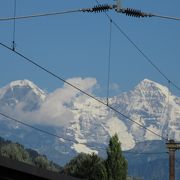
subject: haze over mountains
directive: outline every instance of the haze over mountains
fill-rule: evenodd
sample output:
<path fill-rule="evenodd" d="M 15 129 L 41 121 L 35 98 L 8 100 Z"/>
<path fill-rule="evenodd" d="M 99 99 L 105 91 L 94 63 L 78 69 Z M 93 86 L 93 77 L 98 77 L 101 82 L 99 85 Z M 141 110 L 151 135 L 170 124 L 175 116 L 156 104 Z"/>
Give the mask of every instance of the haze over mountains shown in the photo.
<path fill-rule="evenodd" d="M 29 124 L 63 137 L 59 139 L 34 130 L 0 116 L 0 136 L 9 139 L 17 141 L 23 144 L 27 147 L 33 148 L 46 155 L 56 162 L 63 164 L 73 157 L 76 153 L 83 152 L 87 153 L 96 152 L 101 155 L 105 154 L 104 150 L 107 146 L 109 137 L 117 133 L 122 144 L 122 150 L 130 150 L 134 148 L 137 143 L 149 140 L 161 140 L 161 138 L 136 125 L 127 119 L 114 112 L 107 107 L 91 98 L 66 85 L 49 94 L 45 92 L 28 80 L 15 81 L 0 89 L 0 112 L 4 113 Z M 180 98 L 169 93 L 168 88 L 150 80 L 146 79 L 138 84 L 132 91 L 123 93 L 118 96 L 113 97 L 109 99 L 109 105 L 116 109 L 147 128 L 165 137 L 173 138 L 176 140 L 180 140 Z M 81 89 L 93 95 L 93 91 L 97 84 L 96 78 L 74 78 L 67 81 L 77 86 Z M 105 102 L 107 98 L 98 98 Z"/>

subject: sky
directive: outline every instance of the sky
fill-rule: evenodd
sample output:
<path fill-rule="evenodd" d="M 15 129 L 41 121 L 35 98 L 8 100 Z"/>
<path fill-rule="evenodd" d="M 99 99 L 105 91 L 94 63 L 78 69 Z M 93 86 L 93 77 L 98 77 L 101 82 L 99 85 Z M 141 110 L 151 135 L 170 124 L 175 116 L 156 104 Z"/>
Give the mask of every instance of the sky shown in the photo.
<path fill-rule="evenodd" d="M 30 58 L 65 79 L 78 78 L 94 78 L 98 83 L 95 94 L 102 97 L 106 96 L 108 76 L 108 59 L 110 23 L 104 13 L 85 13 L 79 12 L 70 14 L 21 20 L 16 20 L 16 29 L 15 33 L 16 51 L 17 51 Z M 173 82 L 180 86 L 180 73 L 179 69 L 180 65 L 180 33 L 180 21 L 167 20 L 156 18 L 136 18 L 117 13 L 114 11 L 107 12 L 112 18 L 130 38 L 159 68 Z M 110 89 L 109 96 L 117 95 L 125 91 L 129 91 L 141 81 L 147 78 L 162 84 L 168 87 L 168 83 L 132 45 L 117 29 L 113 24 L 112 27 L 111 61 L 110 76 Z M 22 58 L 0 46 L 0 87 L 4 86 L 12 81 L 22 79 L 29 79 L 42 89 L 51 92 L 64 85 L 63 83 L 34 66 L 25 62 Z M 93 0 L 60 0 L 30 0 L 32 1 L 17 0 L 17 9 L 16 14 L 19 16 L 51 12 L 71 10 L 92 7 L 98 4 Z M 156 1 L 152 0 L 145 1 L 139 0 L 123 0 L 122 7 L 134 8 L 144 11 L 162 15 L 166 15 L 180 17 L 180 1 L 176 0 L 173 1 L 161 0 Z M 13 21 L 0 21 L 0 42 L 10 46 L 12 45 L 13 37 Z M 13 16 L 13 8 L 14 0 L 1 0 L 0 11 L 0 18 Z M 98 0 L 103 4 L 115 4 L 114 0 Z M 172 87 L 170 91 L 180 97 L 180 91 Z"/>

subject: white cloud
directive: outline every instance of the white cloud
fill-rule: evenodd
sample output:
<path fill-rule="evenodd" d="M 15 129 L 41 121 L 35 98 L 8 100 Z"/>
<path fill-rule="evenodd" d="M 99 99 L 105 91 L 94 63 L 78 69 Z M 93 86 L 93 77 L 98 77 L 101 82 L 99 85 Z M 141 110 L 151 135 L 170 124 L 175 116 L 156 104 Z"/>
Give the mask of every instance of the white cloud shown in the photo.
<path fill-rule="evenodd" d="M 36 124 L 52 125 L 57 126 L 68 126 L 70 121 L 74 119 L 74 116 L 72 112 L 67 106 L 67 104 L 71 104 L 76 97 L 77 100 L 77 98 L 81 100 L 81 101 L 87 97 L 79 91 L 72 87 L 66 84 L 65 83 L 63 87 L 56 90 L 47 96 L 41 106 L 39 110 L 30 112 L 29 111 L 27 112 L 23 111 L 23 106 L 24 108 L 25 104 L 20 102 L 14 109 L 9 108 L 5 107 L 4 112 L 6 112 L 14 117 L 29 123 Z M 79 78 L 73 78 L 66 80 L 70 83 L 82 90 L 88 93 L 92 93 L 97 83 L 97 82 L 95 78 L 84 78 L 77 77 Z"/>

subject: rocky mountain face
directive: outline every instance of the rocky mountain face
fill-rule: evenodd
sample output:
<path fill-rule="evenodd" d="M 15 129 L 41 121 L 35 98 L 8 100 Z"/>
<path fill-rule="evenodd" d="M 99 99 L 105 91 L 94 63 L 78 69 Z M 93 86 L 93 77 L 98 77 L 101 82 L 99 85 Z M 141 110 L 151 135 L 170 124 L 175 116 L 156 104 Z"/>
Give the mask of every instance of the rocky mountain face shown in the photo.
<path fill-rule="evenodd" d="M 105 150 L 110 136 L 117 133 L 122 144 L 122 150 L 131 150 L 140 142 L 151 140 L 161 140 L 161 138 L 151 133 L 111 110 L 102 104 L 80 93 L 74 92 L 67 98 L 68 91 L 63 91 L 62 88 L 51 93 L 47 94 L 30 81 L 26 80 L 12 82 L 12 83 L 0 89 L 0 111 L 29 124 L 55 134 L 63 138 L 57 138 L 42 133 L 25 126 L 9 120 L 0 115 L 0 136 L 16 141 L 28 147 L 33 148 L 46 155 L 57 163 L 64 164 L 79 152 L 89 153 L 94 152 L 98 153 L 102 156 L 106 154 Z M 172 95 L 167 88 L 155 82 L 145 79 L 136 86 L 132 91 L 123 93 L 118 96 L 110 98 L 109 103 L 111 106 L 147 128 L 165 137 L 173 138 L 179 141 L 180 137 L 180 98 Z M 100 98 L 103 102 L 106 99 Z"/>
<path fill-rule="evenodd" d="M 174 96 L 169 92 L 167 88 L 159 84 L 146 79 L 141 82 L 131 91 L 123 94 L 118 97 L 114 97 L 112 101 L 112 106 L 130 117 L 135 121 L 140 123 L 149 129 L 165 137 L 177 139 L 180 139 L 180 126 L 179 122 L 180 114 L 180 98 Z M 136 141 L 152 140 L 159 139 L 158 137 L 154 135 L 132 123 L 126 121 L 125 119 L 124 122 L 128 127 L 129 131 L 131 131 Z"/>

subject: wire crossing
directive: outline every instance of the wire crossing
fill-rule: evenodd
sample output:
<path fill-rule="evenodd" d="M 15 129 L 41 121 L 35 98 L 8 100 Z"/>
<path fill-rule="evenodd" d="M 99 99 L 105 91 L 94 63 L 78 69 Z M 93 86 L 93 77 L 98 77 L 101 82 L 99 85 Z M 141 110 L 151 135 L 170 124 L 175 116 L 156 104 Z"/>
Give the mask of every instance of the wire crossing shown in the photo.
<path fill-rule="evenodd" d="M 59 15 L 76 12 L 80 12 L 97 13 L 106 12 L 109 10 L 114 10 L 118 13 L 121 13 L 127 15 L 125 16 L 138 17 L 136 18 L 155 17 L 170 20 L 174 20 L 179 21 L 180 19 L 179 17 L 167 16 L 165 16 L 157 14 L 143 12 L 143 11 L 131 8 L 122 8 L 121 9 L 119 0 L 115 0 L 117 1 L 117 3 L 112 5 L 106 4 L 100 4 L 98 0 L 94 0 L 99 3 L 98 4 L 98 5 L 91 8 L 85 8 L 77 10 L 72 10 L 61 12 L 46 13 L 30 15 L 27 16 L 11 17 L 0 18 L 0 21 L 6 21 L 18 19 L 26 19 L 39 17 L 46 16 L 50 16 Z"/>
<path fill-rule="evenodd" d="M 121 25 L 118 25 L 116 21 L 112 19 L 112 17 L 106 12 L 104 12 L 106 16 L 109 20 L 112 20 L 112 23 L 116 28 L 129 42 L 137 51 L 141 56 L 142 54 L 142 58 L 143 56 L 145 60 L 157 71 L 166 81 L 171 83 L 174 87 L 175 88 L 179 91 L 180 91 L 180 85 L 179 87 L 176 83 L 169 79 L 169 77 L 159 68 L 147 54 L 132 40 L 129 36 L 120 26 Z M 98 4 L 100 4 L 98 0 L 96 0 L 94 1 Z"/>
<path fill-rule="evenodd" d="M 86 92 L 78 87 L 67 81 L 63 78 L 57 75 L 45 67 L 42 66 L 31 59 L 27 57 L 21 53 L 15 50 L 14 52 L 11 48 L 4 44 L 0 42 L 0 45 L 5 48 L 16 54 L 26 61 L 32 64 L 38 68 L 46 72 L 50 75 L 59 80 L 65 83 L 75 89 L 91 98 L 107 107 L 113 111 L 118 114 L 122 117 L 132 122 L 133 123 L 134 123 L 144 129 L 157 136 L 158 137 L 163 138 L 161 139 L 167 140 L 166 138 L 155 132 L 150 129 L 149 129 L 143 125 L 141 123 L 137 122 L 131 118 L 119 111 L 113 107 L 108 105 L 104 102 L 96 97 Z"/>

